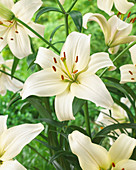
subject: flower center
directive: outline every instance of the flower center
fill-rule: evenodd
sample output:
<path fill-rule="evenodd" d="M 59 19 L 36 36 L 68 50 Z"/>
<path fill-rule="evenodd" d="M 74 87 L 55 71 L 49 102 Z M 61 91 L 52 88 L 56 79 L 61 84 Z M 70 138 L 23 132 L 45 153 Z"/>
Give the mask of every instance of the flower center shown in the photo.
<path fill-rule="evenodd" d="M 1 161 L 0 159 L 0 165 L 4 164 L 3 163 L 2 159 Z"/>

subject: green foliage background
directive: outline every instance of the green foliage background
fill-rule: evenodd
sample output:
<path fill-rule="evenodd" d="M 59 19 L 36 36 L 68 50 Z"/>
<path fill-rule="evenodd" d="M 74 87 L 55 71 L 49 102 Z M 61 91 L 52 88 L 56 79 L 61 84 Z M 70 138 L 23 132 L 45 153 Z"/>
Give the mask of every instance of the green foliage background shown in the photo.
<path fill-rule="evenodd" d="M 11 104 L 11 98 L 14 98 L 13 93 L 8 91 L 5 97 L 0 96 L 0 114 L 9 115 L 8 122 L 8 127 L 9 127 L 24 123 L 33 123 L 39 122 L 39 116 L 35 109 L 31 105 L 25 109 L 24 102 L 19 100 L 15 103 Z M 34 140 L 29 145 L 34 148 L 32 149 L 28 145 L 24 148 L 20 155 L 17 156 L 17 160 L 23 164 L 27 169 L 31 169 L 40 170 L 47 169 L 52 170 L 55 168 L 50 164 L 48 162 L 43 160 L 33 149 L 35 149 L 46 159 L 49 160 L 49 151 L 43 146 L 38 142 Z M 104 41 L 104 37 L 102 32 L 98 24 L 94 22 L 89 22 L 87 30 L 83 29 L 82 32 L 86 34 L 92 34 L 91 39 L 91 54 L 96 52 L 100 52 L 105 51 L 106 47 Z M 48 12 L 44 14 L 39 18 L 38 23 L 45 25 L 45 39 L 49 40 L 51 34 L 56 27 L 64 23 L 64 19 L 62 14 L 55 12 Z M 104 15 L 108 20 L 109 16 L 97 8 L 96 0 L 78 0 L 77 4 L 75 5 L 74 10 L 80 11 L 83 15 L 89 12 L 96 13 L 100 13 Z M 35 71 L 39 68 L 35 66 L 28 70 L 28 65 L 34 58 L 34 56 L 30 56 L 23 59 L 19 62 L 20 69 L 14 74 L 18 77 L 24 80 Z M 65 29 L 63 25 L 56 33 L 53 39 L 52 43 L 59 41 L 65 41 Z M 127 52 L 114 64 L 118 67 L 122 65 L 127 63 L 131 63 L 129 52 Z M 89 107 L 90 118 L 93 124 L 99 112 L 100 111 L 92 110 L 96 106 L 90 102 Z M 32 39 L 33 48 L 37 51 L 40 46 L 47 47 L 41 40 L 34 38 L 36 39 Z M 59 8 L 55 0 L 43 0 L 43 7 L 57 7 Z M 8 47 L 7 47 L 1 52 L 5 60 L 13 57 Z M 82 122 L 83 126 L 84 126 L 83 118 L 81 114 L 77 114 L 76 120 L 70 123 L 77 125 Z M 70 32 L 77 30 L 72 20 L 69 15 L 69 28 Z M 106 74 L 116 78 L 120 79 L 119 70 L 116 72 L 108 73 Z M 63 8 L 68 9 L 70 4 L 72 3 L 72 0 L 66 0 Z M 135 35 L 136 33 L 136 23 L 133 23 L 133 29 L 132 34 Z M 99 129 L 94 123 L 92 126 L 95 132 Z M 63 44 L 56 44 L 56 46 L 60 51 Z M 118 54 L 122 51 L 126 45 L 122 45 Z M 136 6 L 131 9 L 132 13 L 136 11 Z M 111 58 L 113 59 L 116 55 L 112 55 Z M 133 89 L 135 90 L 135 85 L 133 85 Z M 46 124 L 45 126 L 45 132 L 46 130 Z M 39 140 L 42 137 L 38 137 Z M 116 13 L 117 15 L 117 10 Z M 35 16 L 33 19 L 34 20 Z"/>

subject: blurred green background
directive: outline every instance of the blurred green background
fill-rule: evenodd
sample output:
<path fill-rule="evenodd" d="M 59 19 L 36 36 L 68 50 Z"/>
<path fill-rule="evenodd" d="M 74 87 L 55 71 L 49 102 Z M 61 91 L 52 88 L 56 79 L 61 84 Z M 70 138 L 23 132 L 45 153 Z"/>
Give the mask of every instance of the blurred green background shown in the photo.
<path fill-rule="evenodd" d="M 35 109 L 31 105 L 25 109 L 24 105 L 24 101 L 19 100 L 14 103 L 12 99 L 12 103 L 10 98 L 14 98 L 13 93 L 8 91 L 4 97 L 0 96 L 0 113 L 5 115 L 9 114 L 8 123 L 8 127 L 9 127 L 24 123 L 39 122 L 38 119 L 39 115 Z M 46 169 L 53 170 L 54 168 L 52 165 L 48 164 L 48 161 L 43 161 L 43 158 L 38 155 L 35 151 L 36 150 L 47 160 L 49 160 L 49 151 L 38 142 L 34 140 L 30 144 L 30 146 L 26 146 L 22 151 L 17 157 L 17 160 L 21 163 L 28 169 L 42 170 Z M 86 34 L 91 34 L 91 54 L 104 51 L 106 47 L 105 45 L 104 38 L 103 34 L 98 24 L 94 22 L 89 22 L 87 30 L 83 29 L 82 28 L 82 32 Z M 47 12 L 40 17 L 37 22 L 45 25 L 45 36 L 44 34 L 45 39 L 49 41 L 51 34 L 56 27 L 64 23 L 64 18 L 62 14 L 57 12 Z M 100 13 L 104 15 L 108 20 L 109 16 L 107 14 L 97 8 L 97 0 L 78 0 L 78 1 L 73 9 L 74 10 L 80 11 L 83 15 L 89 12 L 96 13 Z M 34 66 L 29 69 L 28 68 L 29 63 L 34 60 L 34 56 L 32 55 L 19 61 L 19 65 L 20 69 L 15 73 L 15 76 L 20 78 L 20 79 L 24 80 L 35 71 L 39 68 Z M 65 28 L 63 25 L 55 34 L 53 38 L 53 43 L 60 41 L 65 41 L 66 38 L 65 33 Z M 126 52 L 122 57 L 117 60 L 115 64 L 118 68 L 122 65 L 127 63 L 131 63 L 131 60 L 129 52 Z M 89 102 L 90 117 L 92 124 L 97 117 L 99 112 L 95 110 L 92 110 L 92 108 L 95 108 L 95 105 Z M 37 51 L 39 47 L 49 47 L 39 39 L 33 38 L 32 40 L 33 48 Z M 43 2 L 42 7 L 55 7 L 59 8 L 55 0 L 42 0 Z M 8 47 L 5 47 L 1 53 L 5 60 L 10 59 L 14 57 L 11 53 Z M 81 124 L 85 125 L 81 115 L 77 113 L 76 120 L 70 123 L 76 125 Z M 77 31 L 77 29 L 69 15 L 69 32 Z M 120 79 L 119 69 L 114 72 L 106 73 L 106 74 L 116 78 Z M 64 7 L 67 10 L 72 2 L 72 0 L 66 0 Z M 136 23 L 133 23 L 133 29 L 132 34 L 135 35 L 136 33 Z M 63 43 L 55 44 L 55 47 L 61 50 Z M 121 45 L 120 49 L 118 53 L 120 53 L 127 45 Z M 136 11 L 136 5 L 131 9 L 132 13 Z M 95 124 L 92 125 L 95 130 L 98 130 Z M 110 55 L 113 60 L 117 54 L 115 55 Z M 115 13 L 118 13 L 115 8 Z M 36 17 L 33 17 L 33 21 L 34 19 Z M 133 86 L 134 90 L 136 88 Z"/>

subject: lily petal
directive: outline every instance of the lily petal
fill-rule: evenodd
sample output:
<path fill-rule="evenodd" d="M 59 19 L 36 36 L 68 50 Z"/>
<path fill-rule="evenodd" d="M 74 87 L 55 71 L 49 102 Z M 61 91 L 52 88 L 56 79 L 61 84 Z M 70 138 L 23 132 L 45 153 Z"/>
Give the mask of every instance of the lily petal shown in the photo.
<path fill-rule="evenodd" d="M 96 53 L 91 56 L 91 59 L 89 65 L 88 71 L 93 72 L 91 73 L 95 73 L 100 69 L 105 67 L 109 67 L 112 66 L 114 70 L 116 68 L 113 64 L 109 57 L 109 54 L 104 52 L 99 52 L 101 53 Z"/>
<path fill-rule="evenodd" d="M 40 24 L 35 23 L 31 21 L 28 23 L 29 26 L 37 32 L 43 37 L 44 37 L 44 34 L 45 26 Z M 27 32 L 29 36 L 34 37 L 38 37 L 36 35 L 26 28 L 26 32 Z"/>
<path fill-rule="evenodd" d="M 39 64 L 43 69 L 51 68 L 54 64 L 56 67 L 57 63 L 59 63 L 60 59 L 61 58 L 52 51 L 48 49 L 41 47 L 40 47 L 36 58 L 35 63 Z M 54 61 L 55 59 L 55 63 Z"/>
<path fill-rule="evenodd" d="M 132 64 L 127 64 L 120 67 L 121 76 L 121 80 L 120 83 L 135 82 L 136 82 L 136 66 Z"/>
<path fill-rule="evenodd" d="M 45 69 L 47 70 L 42 70 L 33 74 L 30 76 L 28 78 L 25 83 L 22 91 L 21 92 L 22 97 L 23 99 L 26 98 L 31 95 L 42 96 L 46 97 L 47 96 L 52 96 L 60 94 L 65 91 L 69 84 L 68 82 L 65 82 L 61 80 L 61 78 L 60 74 L 57 74 L 57 70 L 55 73 L 52 69 Z"/>
<path fill-rule="evenodd" d="M 119 137 L 114 143 L 111 147 L 109 151 L 109 155 L 111 159 L 111 162 L 114 162 L 115 164 L 125 159 L 129 159 L 132 154 L 133 151 L 136 145 L 136 139 L 130 137 L 124 134 L 121 134 Z M 116 168 L 116 165 L 115 166 Z"/>
<path fill-rule="evenodd" d="M 6 126 L 8 115 L 4 115 L 6 116 L 0 116 L 0 134 L 1 136 L 3 132 L 7 129 L 7 124 Z"/>
<path fill-rule="evenodd" d="M 121 162 L 117 163 L 116 167 L 111 170 L 120 170 L 118 169 L 122 170 L 120 169 L 129 170 L 134 170 L 136 167 L 136 161 L 132 160 L 122 160 L 124 161 L 119 161 Z"/>
<path fill-rule="evenodd" d="M 62 5 L 64 4 L 65 0 L 59 0 Z"/>
<path fill-rule="evenodd" d="M 9 30 L 10 29 L 5 28 L 7 27 L 0 26 L 0 52 L 7 44 L 7 38 Z"/>
<path fill-rule="evenodd" d="M 124 14 L 134 5 L 133 3 L 129 2 L 126 0 L 114 0 L 115 6 L 118 11 Z"/>
<path fill-rule="evenodd" d="M 56 96 L 55 101 L 55 109 L 57 117 L 60 121 L 70 120 L 74 120 L 75 119 L 73 115 L 72 106 L 72 104 L 74 97 L 70 91 L 68 90 L 67 90 L 61 94 Z"/>
<path fill-rule="evenodd" d="M 136 45 L 132 46 L 129 50 L 131 54 L 131 58 L 134 65 L 136 64 Z"/>
<path fill-rule="evenodd" d="M 87 29 L 87 22 L 90 21 L 94 21 L 98 23 L 102 30 L 104 34 L 105 38 L 106 45 L 108 43 L 110 35 L 110 27 L 106 19 L 103 15 L 95 13 L 94 14 L 92 13 L 88 13 L 84 15 L 83 18 L 83 27 Z M 99 0 L 101 1 L 103 0 Z"/>
<path fill-rule="evenodd" d="M 23 88 L 23 83 L 22 83 L 19 81 L 13 78 L 12 80 L 11 77 L 7 76 L 5 78 L 5 83 L 6 89 L 10 90 L 8 91 L 13 91 L 14 93 Z"/>
<path fill-rule="evenodd" d="M 89 137 L 85 135 L 78 131 L 74 131 L 73 133 L 68 136 L 69 142 L 72 152 L 78 156 L 79 162 L 82 169 L 86 170 L 90 169 L 95 170 L 102 169 L 100 168 L 108 169 L 109 165 L 108 162 L 109 162 L 108 158 L 108 154 L 105 148 L 102 147 L 98 145 L 92 143 Z"/>
<path fill-rule="evenodd" d="M 2 56 L 0 54 L 0 64 L 4 64 L 5 61 L 4 60 Z"/>
<path fill-rule="evenodd" d="M 120 45 L 116 46 L 113 47 L 108 49 L 109 53 L 112 54 L 116 54 L 118 51 L 120 47 Z"/>
<path fill-rule="evenodd" d="M 114 0 L 97 0 L 97 4 L 98 8 L 104 11 L 110 15 L 114 14 L 115 13 L 111 11 L 113 4 Z"/>
<path fill-rule="evenodd" d="M 28 36 L 24 28 L 23 27 L 18 25 L 17 28 L 17 32 L 15 32 L 14 28 L 12 29 L 10 29 L 8 36 L 8 43 L 9 47 L 12 52 L 17 58 L 21 59 L 29 55 L 30 53 L 31 55 L 31 50 L 29 37 Z"/>
<path fill-rule="evenodd" d="M 28 0 L 21 0 L 19 1 L 13 6 L 12 11 L 18 18 L 26 23 L 28 23 L 31 19 L 36 11 L 41 7 L 42 3 L 42 1 L 40 0 L 30 0 L 32 1 Z"/>
<path fill-rule="evenodd" d="M 6 79 L 4 74 L 0 73 L 1 74 L 0 79 L 0 93 L 3 97 L 6 93 L 7 91 L 5 84 Z"/>
<path fill-rule="evenodd" d="M 8 169 L 13 170 L 28 170 L 16 160 L 9 160 L 11 161 L 2 162 L 4 163 L 0 166 L 0 170 L 10 170 Z"/>
<path fill-rule="evenodd" d="M 0 0 L 0 4 L 1 3 L 7 7 L 9 9 L 11 9 L 12 8 L 14 4 L 13 0 Z"/>
<path fill-rule="evenodd" d="M 66 41 L 63 46 L 61 52 L 61 57 L 64 57 L 64 51 L 66 55 L 66 62 L 69 70 L 72 74 L 73 69 L 72 71 L 73 65 L 75 70 L 82 71 L 87 65 L 89 60 L 90 52 L 90 35 L 88 36 L 84 34 L 75 32 L 73 32 L 67 37 Z"/>
<path fill-rule="evenodd" d="M 36 124 L 25 124 L 16 126 L 8 129 L 2 134 L 0 138 L 1 148 L 5 149 L 4 150 L 4 152 L 2 156 L 1 155 L 1 160 L 6 161 L 7 161 L 13 158 L 19 154 L 23 147 L 31 141 L 39 134 L 43 131 L 44 128 L 42 124 L 40 123 Z"/>
<path fill-rule="evenodd" d="M 101 106 L 107 108 L 111 108 L 113 104 L 113 101 L 109 93 L 101 79 L 97 76 L 93 74 L 93 75 L 90 74 L 86 72 L 85 72 L 83 73 L 82 73 L 78 76 L 79 84 L 75 83 L 72 83 L 71 88 L 71 92 L 77 97 L 82 99 L 89 100 L 93 102 L 98 106 Z"/>

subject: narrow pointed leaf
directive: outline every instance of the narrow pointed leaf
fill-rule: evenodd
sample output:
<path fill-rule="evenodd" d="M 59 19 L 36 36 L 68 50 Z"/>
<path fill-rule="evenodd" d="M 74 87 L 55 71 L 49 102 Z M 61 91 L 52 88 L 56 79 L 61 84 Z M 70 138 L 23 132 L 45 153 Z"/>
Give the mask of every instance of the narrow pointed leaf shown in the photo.
<path fill-rule="evenodd" d="M 77 27 L 77 28 L 80 33 L 82 30 L 82 14 L 78 11 L 72 11 L 69 13 L 74 22 L 76 27 Z"/>

